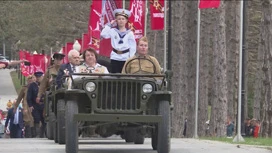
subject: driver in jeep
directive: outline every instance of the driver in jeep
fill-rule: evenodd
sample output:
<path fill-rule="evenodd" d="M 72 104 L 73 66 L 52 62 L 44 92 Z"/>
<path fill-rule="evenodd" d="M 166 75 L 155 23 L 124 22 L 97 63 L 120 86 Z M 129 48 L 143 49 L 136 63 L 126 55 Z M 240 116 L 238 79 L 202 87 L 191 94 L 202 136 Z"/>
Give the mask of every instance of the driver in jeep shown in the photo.
<path fill-rule="evenodd" d="M 161 74 L 161 68 L 159 64 L 159 63 L 155 57 L 148 55 L 148 41 L 147 37 L 144 36 L 138 40 L 137 47 L 137 52 L 134 56 L 130 58 L 126 61 L 122 70 L 122 73 L 128 74 L 126 73 L 133 74 Z"/>

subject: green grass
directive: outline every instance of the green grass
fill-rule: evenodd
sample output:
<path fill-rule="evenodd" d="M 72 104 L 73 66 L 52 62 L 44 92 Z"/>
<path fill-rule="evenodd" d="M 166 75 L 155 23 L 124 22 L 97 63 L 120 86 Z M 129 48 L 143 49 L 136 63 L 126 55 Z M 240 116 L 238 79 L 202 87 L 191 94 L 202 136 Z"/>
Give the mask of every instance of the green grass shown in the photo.
<path fill-rule="evenodd" d="M 270 149 L 272 149 L 272 142 L 272 138 L 261 138 L 263 137 L 255 138 L 244 138 L 245 142 L 233 142 L 233 138 L 228 138 L 224 137 L 218 138 L 220 137 L 202 137 L 204 138 L 199 138 L 202 139 L 215 141 L 219 141 L 233 144 L 237 144 L 254 145 L 267 147 L 271 147 Z"/>
<path fill-rule="evenodd" d="M 14 86 L 17 93 L 18 95 L 20 91 L 22 87 L 22 85 L 20 83 L 20 79 L 18 79 L 18 73 L 15 72 L 17 71 L 11 71 L 10 73 Z"/>

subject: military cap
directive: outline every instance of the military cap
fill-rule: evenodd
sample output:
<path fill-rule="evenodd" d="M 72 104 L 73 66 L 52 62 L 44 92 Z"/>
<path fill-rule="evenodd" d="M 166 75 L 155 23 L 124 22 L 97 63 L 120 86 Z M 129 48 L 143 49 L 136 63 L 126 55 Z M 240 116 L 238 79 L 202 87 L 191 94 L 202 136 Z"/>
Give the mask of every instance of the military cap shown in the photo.
<path fill-rule="evenodd" d="M 37 77 L 41 77 L 44 73 L 42 72 L 36 72 L 33 74 Z"/>
<path fill-rule="evenodd" d="M 130 17 L 131 13 L 131 12 L 125 9 L 115 9 L 114 11 L 114 15 L 117 16 L 121 15 L 122 16 L 126 17 L 126 18 Z"/>
<path fill-rule="evenodd" d="M 61 53 L 57 53 L 57 52 L 53 54 L 53 59 L 62 59 L 66 56 L 65 55 Z"/>

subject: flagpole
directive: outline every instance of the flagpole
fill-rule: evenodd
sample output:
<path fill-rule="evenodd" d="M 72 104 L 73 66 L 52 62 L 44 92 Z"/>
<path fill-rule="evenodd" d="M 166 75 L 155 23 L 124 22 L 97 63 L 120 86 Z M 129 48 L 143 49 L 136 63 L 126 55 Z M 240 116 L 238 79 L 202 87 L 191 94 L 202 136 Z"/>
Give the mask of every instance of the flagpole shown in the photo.
<path fill-rule="evenodd" d="M 243 142 L 245 141 L 241 135 L 241 111 L 242 93 L 241 95 L 242 87 L 242 69 L 243 57 L 242 59 L 243 51 L 243 29 L 242 31 L 243 25 L 243 14 L 244 4 L 244 0 L 241 0 L 240 7 L 240 32 L 239 55 L 239 84 L 238 97 L 239 95 L 238 104 L 238 115 L 237 130 L 237 134 L 233 140 L 233 142 Z"/>
<path fill-rule="evenodd" d="M 125 0 L 123 0 L 122 3 L 123 9 L 125 9 Z M 119 4 L 120 4 L 120 3 L 119 2 Z"/>
<path fill-rule="evenodd" d="M 146 36 L 147 24 L 147 16 L 148 12 L 147 5 L 148 4 L 147 1 L 149 0 L 145 0 L 145 21 L 144 25 L 145 23 L 144 27 L 145 25 L 144 30 L 144 36 Z"/>
<path fill-rule="evenodd" d="M 199 93 L 199 63 L 200 41 L 200 34 L 201 16 L 199 6 L 200 1 L 198 1 L 198 5 L 197 18 L 197 51 L 196 68 L 196 80 L 195 97 L 195 121 L 194 134 L 193 138 L 198 138 L 198 109 L 199 97 L 198 99 Z"/>
<path fill-rule="evenodd" d="M 167 39 L 166 35 L 167 37 L 167 27 L 166 29 L 167 21 L 167 12 L 166 14 L 167 10 L 167 0 L 164 0 L 164 57 L 163 61 L 164 59 L 163 63 L 164 61 L 163 66 L 163 71 L 165 72 L 167 69 L 166 64 L 166 60 L 167 52 L 166 54 L 167 50 L 167 45 L 166 43 Z"/>

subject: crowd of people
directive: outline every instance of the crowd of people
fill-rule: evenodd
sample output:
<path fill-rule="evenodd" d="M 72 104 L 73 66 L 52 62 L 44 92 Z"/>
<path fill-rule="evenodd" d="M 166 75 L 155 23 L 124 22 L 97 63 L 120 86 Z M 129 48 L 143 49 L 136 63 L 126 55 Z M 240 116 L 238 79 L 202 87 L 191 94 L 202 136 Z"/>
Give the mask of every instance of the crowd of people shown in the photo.
<path fill-rule="evenodd" d="M 44 105 L 44 98 L 43 98 L 45 91 L 53 85 L 58 89 L 63 87 L 64 80 L 62 76 L 75 73 L 131 73 L 144 74 L 148 73 L 161 74 L 161 68 L 156 58 L 152 56 L 148 55 L 148 40 L 145 36 L 139 39 L 137 43 L 132 31 L 127 29 L 126 26 L 130 12 L 127 10 L 121 9 L 117 9 L 114 11 L 116 19 L 109 24 L 105 26 L 101 33 L 102 37 L 111 39 L 111 44 L 113 49 L 110 55 L 111 62 L 109 71 L 107 67 L 102 65 L 97 62 L 99 56 L 95 50 L 91 48 L 84 51 L 81 56 L 79 52 L 73 49 L 68 52 L 68 63 L 61 64 L 65 55 L 60 53 L 55 53 L 52 57 L 51 65 L 44 74 L 43 72 L 35 72 L 34 74 L 27 77 L 27 84 L 23 86 L 15 102 L 10 101 L 6 104 L 8 105 L 6 119 L 4 126 L 0 127 L 0 137 L 6 131 L 10 131 L 10 138 L 31 138 L 38 137 L 42 138 L 46 135 L 45 131 L 46 123 L 44 118 L 45 114 Z M 0 63 L 1 68 L 5 68 L 9 65 L 23 63 L 26 60 L 21 60 L 11 63 Z M 117 27 L 113 27 L 115 23 Z"/>

